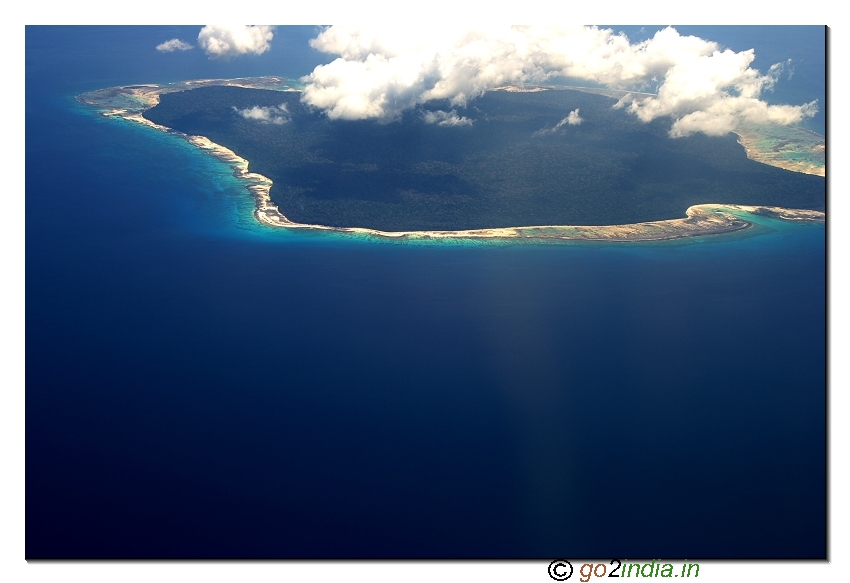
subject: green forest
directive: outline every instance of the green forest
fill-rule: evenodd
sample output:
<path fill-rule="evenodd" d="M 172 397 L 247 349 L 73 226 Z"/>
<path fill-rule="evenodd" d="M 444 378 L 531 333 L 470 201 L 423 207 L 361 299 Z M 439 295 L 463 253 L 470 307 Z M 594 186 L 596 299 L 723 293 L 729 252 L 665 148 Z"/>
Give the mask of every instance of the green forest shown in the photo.
<path fill-rule="evenodd" d="M 395 120 L 330 120 L 320 111 L 311 110 L 300 102 L 300 93 L 217 86 L 161 95 L 161 103 L 143 114 L 152 121 L 191 135 L 204 135 L 249 160 L 251 170 L 273 179 L 271 195 L 281 212 L 293 221 L 343 227 L 365 227 L 386 230 L 450 230 L 509 226 L 622 224 L 683 217 L 688 206 L 703 203 L 727 203 L 824 210 L 825 179 L 792 172 L 749 160 L 734 135 L 711 137 L 700 134 L 675 140 L 667 136 L 671 121 L 665 118 L 646 124 L 621 109 L 614 109 L 615 99 L 568 89 L 521 93 L 492 91 L 456 110 L 457 115 L 473 120 L 471 125 L 442 126 L 426 123 L 425 111 L 451 111 L 449 103 L 432 102 Z M 239 112 L 254 107 L 274 107 L 279 124 L 246 118 Z M 555 127 L 574 109 L 580 109 L 581 124 Z"/>

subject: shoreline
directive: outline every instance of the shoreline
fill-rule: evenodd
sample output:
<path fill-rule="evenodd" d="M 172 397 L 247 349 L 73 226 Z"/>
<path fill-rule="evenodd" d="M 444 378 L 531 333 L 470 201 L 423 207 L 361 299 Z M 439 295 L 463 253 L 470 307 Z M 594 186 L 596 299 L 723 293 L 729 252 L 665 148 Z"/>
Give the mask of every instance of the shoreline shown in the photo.
<path fill-rule="evenodd" d="M 198 87 L 220 85 L 250 88 L 274 88 L 285 87 L 284 91 L 298 91 L 283 84 L 284 78 L 266 77 L 223 80 L 210 79 L 187 81 L 167 86 L 142 84 L 109 88 L 79 95 L 76 100 L 89 106 L 104 107 L 103 101 L 113 98 L 130 102 L 100 112 L 105 117 L 117 117 L 180 137 L 231 166 L 235 177 L 246 182 L 255 204 L 253 215 L 260 224 L 275 228 L 318 230 L 374 236 L 386 239 L 404 240 L 501 239 L 535 241 L 604 241 L 621 242 L 658 241 L 734 232 L 751 227 L 753 223 L 736 216 L 728 211 L 740 211 L 783 220 L 825 222 L 825 212 L 777 207 L 706 203 L 688 207 L 684 218 L 615 225 L 586 226 L 571 225 L 522 226 L 458 230 L 383 231 L 364 227 L 335 227 L 294 222 L 287 218 L 271 200 L 270 191 L 273 182 L 268 177 L 249 171 L 249 162 L 231 150 L 203 136 L 190 135 L 155 123 L 143 117 L 143 112 L 159 104 L 159 95 Z M 737 135 L 750 160 L 750 150 Z M 784 169 L 803 172 L 792 168 Z"/>
<path fill-rule="evenodd" d="M 776 150 L 769 152 L 756 148 L 759 138 L 756 134 L 742 130 L 733 132 L 738 138 L 738 143 L 744 148 L 748 158 L 757 162 L 795 172 L 825 177 L 825 168 L 809 161 L 796 160 L 783 160 Z M 812 146 L 811 150 L 812 154 L 817 153 L 823 156 L 825 151 L 825 144 L 821 143 Z M 801 132 L 819 135 L 807 130 L 801 130 Z"/>

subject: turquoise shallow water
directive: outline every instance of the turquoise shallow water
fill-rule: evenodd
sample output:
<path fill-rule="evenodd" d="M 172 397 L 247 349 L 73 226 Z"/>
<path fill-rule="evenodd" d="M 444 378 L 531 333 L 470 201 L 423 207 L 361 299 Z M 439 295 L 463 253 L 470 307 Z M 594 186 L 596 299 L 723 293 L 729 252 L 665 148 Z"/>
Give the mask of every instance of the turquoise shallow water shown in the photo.
<path fill-rule="evenodd" d="M 755 227 L 726 235 L 650 243 L 515 244 L 502 242 L 404 244 L 368 237 L 268 229 L 252 220 L 252 200 L 227 166 L 173 136 L 91 114 L 72 99 L 74 93 L 36 76 L 27 78 L 26 162 L 26 393 L 27 557 L 514 557 L 595 556 L 696 558 L 825 556 L 825 226 L 754 217 Z"/>
<path fill-rule="evenodd" d="M 465 247 L 518 245 L 597 246 L 623 245 L 644 248 L 698 245 L 710 240 L 720 244 L 772 233 L 804 224 L 769 218 L 742 211 L 733 213 L 755 225 L 745 232 L 734 234 L 714 235 L 655 242 L 624 242 L 610 243 L 575 241 L 538 241 L 497 239 L 399 240 L 363 234 L 342 233 L 319 230 L 274 228 L 261 224 L 252 216 L 255 206 L 250 194 L 245 187 L 248 182 L 234 176 L 232 166 L 200 150 L 179 137 L 140 126 L 134 122 L 114 118 L 96 121 L 121 124 L 130 132 L 137 131 L 141 140 L 150 140 L 169 152 L 178 152 L 187 158 L 180 162 L 181 170 L 193 184 L 194 196 L 173 201 L 179 209 L 177 219 L 181 225 L 198 228 L 211 236 L 246 237 L 269 241 L 339 241 L 380 245 L 459 246 Z M 96 117 L 90 108 L 78 105 L 81 114 Z"/>

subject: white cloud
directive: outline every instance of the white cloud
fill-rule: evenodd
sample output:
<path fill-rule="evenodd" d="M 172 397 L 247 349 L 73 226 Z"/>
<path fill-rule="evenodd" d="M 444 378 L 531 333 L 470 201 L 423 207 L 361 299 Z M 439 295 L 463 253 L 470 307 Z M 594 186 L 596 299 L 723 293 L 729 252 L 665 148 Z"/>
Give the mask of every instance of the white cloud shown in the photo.
<path fill-rule="evenodd" d="M 768 121 L 785 125 L 801 121 L 804 117 L 814 115 L 817 111 L 816 102 L 799 106 L 781 105 L 770 105 L 758 98 L 763 91 L 772 89 L 782 71 L 783 64 L 774 65 L 765 76 L 748 66 L 756 56 L 752 50 L 736 53 L 725 49 L 675 64 L 668 70 L 656 96 L 633 100 L 628 109 L 645 122 L 663 116 L 669 116 L 675 119 L 671 132 L 671 136 L 678 137 L 699 131 L 712 135 L 721 135 L 733 130 L 742 122 L 762 123 Z"/>
<path fill-rule="evenodd" d="M 579 109 L 577 108 L 569 113 L 569 115 L 560 121 L 555 127 L 559 128 L 566 124 L 573 125 L 578 125 L 582 123 L 583 119 L 579 114 Z"/>
<path fill-rule="evenodd" d="M 568 116 L 559 121 L 553 128 L 545 128 L 537 131 L 532 135 L 537 136 L 555 133 L 561 128 L 566 125 L 580 125 L 584 119 L 579 116 L 579 109 L 577 108 L 569 113 Z"/>
<path fill-rule="evenodd" d="M 270 46 L 269 42 L 273 39 L 273 26 L 251 26 L 207 25 L 202 28 L 198 36 L 198 42 L 210 58 L 228 58 L 249 53 L 261 54 L 269 50 Z"/>
<path fill-rule="evenodd" d="M 787 79 L 789 80 L 793 79 L 794 69 L 793 59 L 788 58 L 786 61 L 774 64 L 769 69 L 768 74 L 776 80 L 780 78 L 781 74 L 787 71 Z"/>
<path fill-rule="evenodd" d="M 701 132 L 711 135 L 723 135 L 734 130 L 742 123 L 775 123 L 781 125 L 789 125 L 801 121 L 803 117 L 811 117 L 818 112 L 816 100 L 801 106 L 780 105 L 770 106 L 764 102 L 752 98 L 736 97 L 719 100 L 703 110 L 691 112 L 679 118 L 673 123 L 670 133 L 671 137 L 682 137 L 697 132 Z"/>
<path fill-rule="evenodd" d="M 673 28 L 662 29 L 649 39 L 633 44 L 623 35 L 595 27 L 555 27 L 525 26 L 467 29 L 446 24 L 438 30 L 395 27 L 378 28 L 334 26 L 323 30 L 310 44 L 318 50 L 340 56 L 330 64 L 318 66 L 304 80 L 303 102 L 324 110 L 330 119 L 398 118 L 403 111 L 432 100 L 448 99 L 453 106 L 463 105 L 488 90 L 504 85 L 542 82 L 563 75 L 613 88 L 638 91 L 658 87 L 655 96 L 639 95 L 619 104 L 645 122 L 664 116 L 674 119 L 671 136 L 683 136 L 697 131 L 712 134 L 723 133 L 743 122 L 767 119 L 781 123 L 795 123 L 816 111 L 816 104 L 771 106 L 760 99 L 761 92 L 772 89 L 783 68 L 782 64 L 763 74 L 749 66 L 754 58 L 753 50 L 737 52 L 722 49 L 717 43 L 692 36 L 682 36 Z"/>
<path fill-rule="evenodd" d="M 439 110 L 437 111 L 427 111 L 423 112 L 423 118 L 426 123 L 431 124 L 435 124 L 442 126 L 454 126 L 473 125 L 473 120 L 465 117 L 459 116 L 455 110 L 448 112 Z"/>
<path fill-rule="evenodd" d="M 245 119 L 254 120 L 263 123 L 270 123 L 280 125 L 290 121 L 286 104 L 282 104 L 276 107 L 270 107 L 254 106 L 250 108 L 240 109 L 233 107 L 233 110 Z"/>
<path fill-rule="evenodd" d="M 156 50 L 163 52 L 172 52 L 176 50 L 185 51 L 193 49 L 193 45 L 176 38 L 169 40 L 164 42 L 156 46 Z"/>

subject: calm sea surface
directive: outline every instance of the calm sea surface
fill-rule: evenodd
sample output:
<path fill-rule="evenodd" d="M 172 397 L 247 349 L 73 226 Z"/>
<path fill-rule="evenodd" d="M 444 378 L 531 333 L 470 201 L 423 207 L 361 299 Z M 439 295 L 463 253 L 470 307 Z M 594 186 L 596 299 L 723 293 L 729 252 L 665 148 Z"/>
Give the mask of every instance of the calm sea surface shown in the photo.
<path fill-rule="evenodd" d="M 28 557 L 97 557 L 824 557 L 825 553 L 825 233 L 823 225 L 759 219 L 754 228 L 729 235 L 648 244 L 404 244 L 338 235 L 269 230 L 252 220 L 252 201 L 228 167 L 174 137 L 120 120 L 106 120 L 73 101 L 74 94 L 109 84 L 152 81 L 104 74 L 93 81 L 47 74 L 57 68 L 40 34 L 28 29 L 26 103 L 26 548 Z"/>

